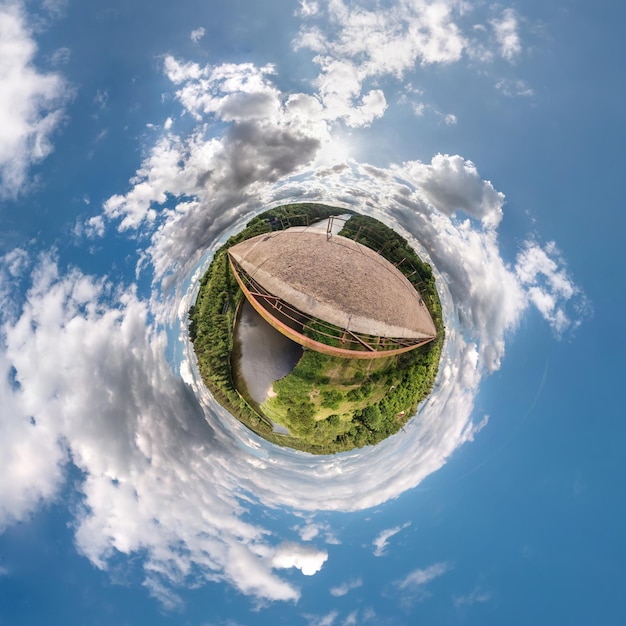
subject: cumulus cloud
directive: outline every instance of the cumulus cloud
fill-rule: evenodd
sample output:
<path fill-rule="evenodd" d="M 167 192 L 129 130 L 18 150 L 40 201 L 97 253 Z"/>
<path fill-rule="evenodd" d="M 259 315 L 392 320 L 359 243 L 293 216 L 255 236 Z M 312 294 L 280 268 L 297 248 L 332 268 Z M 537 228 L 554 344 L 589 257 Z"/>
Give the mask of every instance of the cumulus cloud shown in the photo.
<path fill-rule="evenodd" d="M 481 180 L 476 167 L 472 162 L 457 155 L 436 154 L 429 165 L 413 161 L 407 169 L 418 184 L 428 201 L 439 210 L 451 215 L 459 210 L 482 221 L 485 226 L 493 228 L 498 226 L 502 217 L 502 207 L 504 203 L 504 194 L 495 190 L 491 182 Z"/>
<path fill-rule="evenodd" d="M 37 48 L 20 2 L 0 3 L 0 196 L 16 196 L 25 187 L 31 166 L 43 160 L 53 149 L 52 138 L 63 118 L 63 108 L 69 96 L 69 90 L 66 82 L 59 74 L 42 72 L 35 67 L 34 59 Z"/>
<path fill-rule="evenodd" d="M 335 167 L 304 170 L 275 182 L 256 181 L 254 199 L 244 195 L 223 194 L 218 185 L 211 196 L 196 192 L 202 203 L 192 197 L 165 214 L 163 224 L 155 231 L 149 251 L 156 276 L 172 285 L 182 285 L 202 253 L 224 232 L 245 221 L 257 206 L 304 198 L 335 203 L 369 213 L 401 228 L 437 269 L 446 310 L 447 343 L 433 402 L 425 402 L 418 417 L 408 425 L 405 436 L 392 438 L 373 449 L 356 454 L 309 461 L 284 450 L 271 450 L 272 463 L 263 457 L 255 461 L 264 471 L 241 475 L 241 487 L 249 490 L 264 502 L 290 506 L 302 510 L 367 508 L 418 484 L 426 476 L 442 466 L 455 449 L 472 438 L 485 422 L 474 424 L 471 418 L 474 398 L 483 375 L 497 369 L 505 352 L 505 336 L 514 330 L 529 303 L 529 296 L 515 271 L 504 262 L 500 254 L 496 226 L 502 213 L 503 197 L 488 181 L 482 181 L 474 165 L 458 156 L 437 155 L 430 164 L 411 162 L 385 169 L 348 163 Z M 207 140 L 193 138 L 186 153 L 178 153 L 175 166 L 184 172 L 206 148 Z M 183 370 L 186 382 L 201 396 L 204 390 L 188 344 Z M 179 305 L 160 297 L 159 306 L 184 313 L 192 302 L 193 289 Z M 263 446 L 242 427 L 229 423 L 251 450 Z M 146 167 L 141 179 L 159 182 L 157 157 L 155 168 Z M 355 498 L 354 481 L 358 475 L 361 488 Z M 378 469 L 363 474 L 362 463 Z M 419 232 L 419 243 L 410 235 Z M 313 538 L 309 528 L 303 537 Z"/>
<path fill-rule="evenodd" d="M 14 319 L 19 313 L 19 304 L 15 297 L 15 293 L 19 293 L 23 286 L 23 278 L 30 266 L 31 260 L 31 255 L 23 248 L 15 248 L 0 257 L 0 303 L 2 306 L 2 317 L 7 320 Z"/>
<path fill-rule="evenodd" d="M 295 528 L 299 533 L 302 540 L 305 541 L 309 541 L 314 538 L 318 536 L 320 529 L 316 524 L 310 523 L 300 527 Z"/>
<path fill-rule="evenodd" d="M 270 66 L 259 68 L 250 64 L 201 67 L 193 63 L 183 63 L 167 56 L 164 64 L 166 75 L 179 87 L 176 94 L 184 108 L 200 121 L 206 116 L 230 123 L 222 138 L 208 138 L 206 127 L 201 123 L 191 136 L 183 138 L 167 133 L 159 140 L 131 182 L 133 187 L 126 195 L 113 195 L 104 205 L 106 215 L 112 219 L 119 219 L 119 230 L 134 229 L 146 222 L 152 222 L 158 217 L 153 205 L 164 204 L 169 196 L 194 195 L 201 199 L 219 196 L 226 202 L 225 192 L 239 203 L 242 195 L 256 184 L 276 181 L 313 160 L 327 135 L 325 123 L 311 119 L 311 109 L 304 95 L 285 97 L 268 81 L 274 69 Z M 186 203 L 179 206 L 177 211 L 178 221 L 187 219 L 184 214 L 193 212 L 192 220 L 198 218 L 198 204 Z M 183 230 L 179 224 L 175 230 Z"/>
<path fill-rule="evenodd" d="M 101 215 L 97 215 L 87 218 L 79 218 L 76 223 L 73 229 L 73 234 L 78 238 L 84 237 L 88 239 L 95 239 L 103 237 L 105 232 L 106 227 L 105 218 Z"/>
<path fill-rule="evenodd" d="M 3 414 L 0 423 L 0 452 L 5 470 L 0 478 L 0 532 L 9 525 L 27 518 L 40 504 L 53 498 L 56 494 L 63 477 L 63 466 L 67 461 L 67 455 L 57 436 L 55 429 L 46 423 L 37 423 L 15 396 L 20 392 L 15 389 L 13 366 L 4 355 L 0 355 L 0 398 Z"/>
<path fill-rule="evenodd" d="M 564 260 L 554 241 L 542 246 L 533 241 L 526 241 L 523 248 L 517 255 L 515 269 L 518 278 L 526 290 L 531 301 L 541 314 L 549 323 L 558 335 L 571 328 L 579 325 L 582 315 L 587 313 L 588 306 L 584 297 L 567 272 Z M 567 307 L 576 296 L 573 312 L 574 318 L 568 312 Z"/>
<path fill-rule="evenodd" d="M 491 62 L 497 54 L 510 61 L 521 53 L 521 40 L 518 30 L 519 15 L 512 9 L 504 9 L 498 17 L 482 24 L 478 14 L 469 29 L 466 14 L 477 11 L 480 6 L 452 1 L 428 1 L 400 0 L 391 5 L 333 0 L 325 3 L 310 5 L 303 3 L 301 13 L 305 21 L 294 43 L 295 49 L 308 49 L 315 55 L 313 60 L 320 67 L 320 73 L 313 83 L 323 104 L 325 119 L 342 122 L 351 127 L 367 126 L 385 113 L 387 103 L 384 91 L 378 85 L 382 77 L 393 77 L 399 80 L 419 68 L 457 63 L 466 57 L 480 63 Z M 452 115 L 445 115 L 445 124 L 453 124 L 457 119 Z M 418 103 L 415 107 L 416 115 L 422 115 L 424 104 Z M 492 39 L 487 35 L 488 25 L 492 30 Z"/>
<path fill-rule="evenodd" d="M 391 74 L 400 77 L 417 62 L 425 64 L 454 62 L 461 57 L 466 42 L 454 20 L 454 8 L 451 4 L 422 2 L 418 3 L 407 0 L 400 0 L 391 11 L 386 7 L 367 8 L 360 3 L 347 4 L 339 0 L 327 4 L 328 19 L 330 28 L 324 31 L 309 25 L 304 26 L 299 36 L 300 46 L 309 48 L 322 55 L 338 58 L 362 58 L 364 71 L 369 75 Z"/>
<path fill-rule="evenodd" d="M 168 284 L 181 284 L 192 269 L 192 262 L 222 232 L 245 220 L 255 206 L 305 198 L 342 204 L 366 212 L 390 221 L 409 233 L 419 233 L 419 243 L 411 239 L 437 268 L 448 317 L 446 321 L 448 342 L 437 386 L 437 404 L 425 403 L 417 420 L 408 426 L 412 437 L 391 439 L 367 453 L 368 462 L 376 463 L 380 472 L 369 473 L 359 497 L 355 498 L 352 480 L 362 459 L 345 457 L 316 461 L 314 473 L 308 464 L 281 450 L 271 465 L 261 460 L 267 480 L 246 477 L 245 484 L 263 499 L 307 510 L 369 507 L 419 483 L 422 478 L 441 466 L 456 447 L 471 439 L 484 424 L 471 422 L 474 395 L 484 373 L 497 370 L 504 354 L 506 334 L 514 330 L 531 300 L 518 275 L 501 259 L 496 227 L 502 213 L 503 195 L 480 177 L 474 164 L 458 156 L 437 155 L 430 164 L 411 162 L 385 169 L 347 163 L 339 167 L 304 171 L 277 183 L 255 184 L 255 200 L 243 195 L 223 195 L 217 186 L 212 195 L 178 204 L 155 233 L 150 250 L 156 275 L 166 279 Z M 177 166 L 184 172 L 207 146 L 200 138 L 189 144 L 189 152 L 176 155 Z M 187 381 L 200 395 L 203 388 L 190 351 L 184 369 Z M 142 177 L 159 183 L 158 166 L 163 160 L 157 157 L 154 168 L 146 167 Z M 299 498 L 303 485 L 307 485 L 307 499 Z M 192 302 L 187 299 L 178 307 L 183 312 Z M 383 488 L 376 477 L 386 476 Z M 477 219 L 478 226 L 463 215 Z"/>
<path fill-rule="evenodd" d="M 318 550 L 314 546 L 291 543 L 283 543 L 277 547 L 272 560 L 273 567 L 278 569 L 293 568 L 299 569 L 304 575 L 311 576 L 317 573 L 322 567 L 328 557 L 328 553 L 324 550 Z"/>
<path fill-rule="evenodd" d="M 386 554 L 388 544 L 390 539 L 404 529 L 411 525 L 409 521 L 401 526 L 397 526 L 392 528 L 381 531 L 379 535 L 374 539 L 372 543 L 374 546 L 374 556 L 380 557 Z"/>
<path fill-rule="evenodd" d="M 385 75 L 401 78 L 405 72 L 418 64 L 450 63 L 460 59 L 466 42 L 453 18 L 453 8 L 443 3 L 429 4 L 402 0 L 391 10 L 381 7 L 370 9 L 356 3 L 347 4 L 340 0 L 327 3 L 327 15 L 329 29 L 321 30 L 317 25 L 305 24 L 294 43 L 296 48 L 308 48 L 316 54 L 315 61 L 320 66 L 320 73 L 315 82 L 328 119 L 343 120 L 348 126 L 364 126 L 383 115 L 387 105 L 384 93 L 379 89 L 363 90 L 365 81 Z M 304 15 L 318 17 L 322 12 L 317 10 Z"/>
<path fill-rule="evenodd" d="M 415 485 L 441 466 L 457 447 L 470 440 L 476 428 L 471 421 L 473 399 L 483 371 L 503 352 L 503 335 L 513 320 L 493 302 L 508 301 L 517 283 L 492 278 L 506 269 L 499 256 L 493 229 L 477 229 L 438 210 L 426 200 L 416 183 L 402 182 L 399 169 L 385 170 L 349 164 L 328 170 L 321 176 L 295 177 L 257 187 L 262 204 L 272 204 L 287 191 L 293 199 L 306 192 L 310 198 L 340 203 L 351 196 L 353 207 L 370 213 L 369 205 L 378 207 L 377 216 L 421 235 L 420 243 L 446 278 L 440 282 L 447 315 L 447 344 L 435 393 L 400 435 L 373 448 L 334 457 L 308 457 L 261 441 L 217 406 L 202 385 L 189 344 L 183 339 L 182 381 L 163 358 L 168 335 L 148 322 L 149 316 L 173 310 L 177 325 L 184 321 L 194 290 L 181 301 L 156 282 L 154 299 L 144 303 L 131 291 L 114 292 L 102 279 L 90 279 L 75 271 L 63 274 L 50 259 L 38 264 L 26 302 L 16 318 L 3 323 L 4 381 L 3 423 L 16 431 L 4 439 L 7 459 L 35 453 L 42 464 L 18 484 L 4 485 L 5 521 L 27 516 L 41 500 L 54 497 L 70 454 L 83 473 L 84 508 L 77 520 L 76 545 L 96 566 L 105 568 L 113 554 L 145 553 L 146 586 L 168 606 L 176 603 L 175 588 L 191 578 L 207 581 L 226 580 L 242 592 L 264 600 L 298 600 L 298 588 L 274 574 L 277 569 L 294 566 L 307 575 L 318 571 L 328 556 L 324 550 L 292 543 L 273 545 L 265 530 L 241 520 L 247 508 L 237 495 L 251 494 L 266 506 L 288 506 L 298 510 L 354 510 L 374 506 Z M 159 248 L 157 275 L 179 286 L 192 269 L 190 259 L 198 256 L 196 231 L 205 223 L 212 224 L 207 241 L 215 240 L 253 210 L 245 198 L 224 214 L 223 197 L 207 198 L 202 209 L 173 209 L 154 233 L 151 246 Z M 178 166 L 184 171 L 196 156 L 192 149 Z M 17 272 L 24 255 L 18 254 L 6 264 Z M 169 239 L 171 223 L 178 227 L 174 245 Z M 459 332 L 457 314 L 468 309 Z M 413 164 L 408 164 L 401 173 L 410 179 Z M 381 551 L 390 535 L 379 540 Z"/>
<path fill-rule="evenodd" d="M 327 57 L 318 59 L 322 72 L 314 82 L 324 107 L 323 113 L 325 118 L 331 120 L 342 120 L 348 125 L 354 127 L 368 126 L 373 120 L 382 116 L 387 108 L 387 104 L 383 91 L 379 89 L 372 89 L 362 96 L 362 76 L 360 70 L 349 60 L 339 60 Z"/>

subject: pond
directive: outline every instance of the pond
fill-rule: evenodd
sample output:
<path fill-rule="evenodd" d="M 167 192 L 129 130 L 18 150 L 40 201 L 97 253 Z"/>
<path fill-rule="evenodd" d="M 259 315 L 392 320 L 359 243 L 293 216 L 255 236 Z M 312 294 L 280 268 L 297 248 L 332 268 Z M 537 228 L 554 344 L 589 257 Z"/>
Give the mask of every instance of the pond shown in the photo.
<path fill-rule="evenodd" d="M 245 298 L 241 306 L 235 323 L 232 365 L 234 383 L 240 393 L 258 407 L 266 400 L 273 382 L 285 376 L 292 371 L 302 355 L 303 348 L 280 333 L 267 323 L 254 309 Z"/>

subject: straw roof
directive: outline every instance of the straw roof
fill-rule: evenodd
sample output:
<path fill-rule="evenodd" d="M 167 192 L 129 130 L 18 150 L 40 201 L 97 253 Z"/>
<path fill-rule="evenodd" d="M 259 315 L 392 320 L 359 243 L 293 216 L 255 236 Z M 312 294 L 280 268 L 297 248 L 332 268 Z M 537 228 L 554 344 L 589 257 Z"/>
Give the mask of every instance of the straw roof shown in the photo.
<path fill-rule="evenodd" d="M 314 229 L 288 229 L 258 236 L 237 244 L 229 249 L 229 253 L 235 262 L 262 287 L 272 294 L 307 314 L 353 332 L 383 337 L 409 339 L 431 338 L 436 336 L 436 329 L 428 311 L 419 294 L 410 282 L 396 267 L 370 248 L 338 235 L 328 238 L 326 234 Z"/>

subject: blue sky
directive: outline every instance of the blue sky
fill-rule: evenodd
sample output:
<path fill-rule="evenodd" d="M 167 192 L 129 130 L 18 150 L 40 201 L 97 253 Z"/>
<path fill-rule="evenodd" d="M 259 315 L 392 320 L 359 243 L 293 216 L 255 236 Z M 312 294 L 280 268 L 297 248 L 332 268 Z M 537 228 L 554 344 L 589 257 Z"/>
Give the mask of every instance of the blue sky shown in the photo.
<path fill-rule="evenodd" d="M 621 274 L 624 222 L 620 179 L 624 138 L 622 73 L 624 8 L 616 2 L 487 3 L 446 0 L 220 2 L 0 1 L 0 460 L 0 623 L 356 626 L 363 624 L 623 624 L 624 618 L 623 410 L 618 395 L 625 343 L 619 328 L 626 299 Z M 276 448 L 249 433 L 215 404 L 201 384 L 185 331 L 186 310 L 193 300 L 195 281 L 219 243 L 261 209 L 304 197 L 372 214 L 405 234 L 436 269 L 449 332 L 436 389 L 403 433 L 375 447 L 323 459 Z"/>

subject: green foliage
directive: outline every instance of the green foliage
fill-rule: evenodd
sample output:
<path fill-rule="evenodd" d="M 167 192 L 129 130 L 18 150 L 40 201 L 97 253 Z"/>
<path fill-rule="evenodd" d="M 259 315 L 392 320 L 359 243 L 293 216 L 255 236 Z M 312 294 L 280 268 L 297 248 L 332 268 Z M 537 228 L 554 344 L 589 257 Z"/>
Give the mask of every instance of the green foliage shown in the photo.
<path fill-rule="evenodd" d="M 344 394 L 338 390 L 334 389 L 329 391 L 325 391 L 321 392 L 322 398 L 321 406 L 325 408 L 338 409 L 340 404 L 344 398 Z"/>
<path fill-rule="evenodd" d="M 378 431 L 382 427 L 383 421 L 383 416 L 379 404 L 375 404 L 365 408 L 361 413 L 360 418 L 364 425 L 373 430 Z"/>
<path fill-rule="evenodd" d="M 341 419 L 339 415 L 337 414 L 331 414 L 327 419 L 328 422 L 332 428 L 336 429 L 341 423 Z"/>

